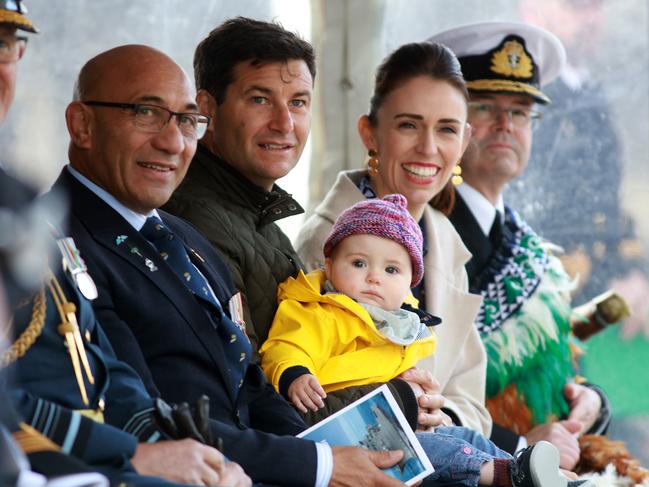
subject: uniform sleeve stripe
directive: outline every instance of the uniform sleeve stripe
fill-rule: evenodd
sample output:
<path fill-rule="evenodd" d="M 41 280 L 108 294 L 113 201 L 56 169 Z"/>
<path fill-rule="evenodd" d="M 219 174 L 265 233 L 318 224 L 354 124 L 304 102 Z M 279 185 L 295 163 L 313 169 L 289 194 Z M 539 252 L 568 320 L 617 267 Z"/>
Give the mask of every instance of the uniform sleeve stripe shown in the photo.
<path fill-rule="evenodd" d="M 81 415 L 77 412 L 73 412 L 70 421 L 67 433 L 65 437 L 64 441 L 62 445 L 62 450 L 67 454 L 69 454 L 74 444 L 79 427 L 81 419 Z"/>
<path fill-rule="evenodd" d="M 148 408 L 133 415 L 123 428 L 124 431 L 128 432 L 137 436 L 139 431 L 140 431 L 151 423 L 153 422 L 153 408 Z"/>
<path fill-rule="evenodd" d="M 36 408 L 31 422 L 32 426 L 34 426 L 37 424 L 40 413 L 43 406 L 43 400 L 39 399 L 38 399 Z"/>
<path fill-rule="evenodd" d="M 130 433 L 134 435 L 139 437 L 142 433 L 144 431 L 151 426 L 151 427 L 155 427 L 152 420 L 150 419 L 143 419 Z"/>
<path fill-rule="evenodd" d="M 161 435 L 159 431 L 155 431 L 146 441 L 148 443 L 154 443 L 158 441 L 160 439 Z"/>
<path fill-rule="evenodd" d="M 42 429 L 43 433 L 47 436 L 49 436 L 50 432 L 50 430 L 53 426 L 54 418 L 56 414 L 56 407 L 50 407 L 49 410 L 45 424 Z"/>

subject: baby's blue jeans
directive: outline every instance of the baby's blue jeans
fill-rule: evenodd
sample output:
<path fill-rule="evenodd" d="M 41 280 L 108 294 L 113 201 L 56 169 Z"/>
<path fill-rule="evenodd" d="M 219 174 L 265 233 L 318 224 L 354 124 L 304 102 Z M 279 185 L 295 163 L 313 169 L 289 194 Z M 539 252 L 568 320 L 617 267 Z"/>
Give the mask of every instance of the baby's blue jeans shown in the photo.
<path fill-rule="evenodd" d="M 476 487 L 480 476 L 480 468 L 483 464 L 496 458 L 513 459 L 510 454 L 500 449 L 493 443 L 482 435 L 472 430 L 462 427 L 437 427 L 433 433 L 415 433 L 418 439 L 435 469 L 434 473 L 425 479 L 422 486 L 435 486 L 458 485 Z"/>

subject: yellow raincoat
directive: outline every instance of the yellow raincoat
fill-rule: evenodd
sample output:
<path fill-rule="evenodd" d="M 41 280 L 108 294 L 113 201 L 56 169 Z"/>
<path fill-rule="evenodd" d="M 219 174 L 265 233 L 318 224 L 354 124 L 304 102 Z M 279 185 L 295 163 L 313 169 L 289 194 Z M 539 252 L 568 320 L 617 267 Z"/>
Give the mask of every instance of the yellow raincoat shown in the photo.
<path fill-rule="evenodd" d="M 319 269 L 305 275 L 301 270 L 297 278 L 289 278 L 278 287 L 279 307 L 271 327 L 268 338 L 261 348 L 262 367 L 270 382 L 278 390 L 281 376 L 289 367 L 300 366 L 308 368 L 316 377 L 327 392 L 354 386 L 387 382 L 414 365 L 421 359 L 433 353 L 436 346 L 436 338 L 434 334 L 406 346 L 401 346 L 390 341 L 377 330 L 368 312 L 350 297 L 340 294 L 321 294 L 326 278 L 324 270 Z"/>

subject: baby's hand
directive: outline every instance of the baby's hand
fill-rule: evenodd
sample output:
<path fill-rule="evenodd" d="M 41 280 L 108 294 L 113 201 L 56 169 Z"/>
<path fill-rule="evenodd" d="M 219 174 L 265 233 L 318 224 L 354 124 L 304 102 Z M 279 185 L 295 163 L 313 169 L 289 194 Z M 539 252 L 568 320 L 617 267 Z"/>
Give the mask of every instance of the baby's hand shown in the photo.
<path fill-rule="evenodd" d="M 308 409 L 315 411 L 325 406 L 322 399 L 326 397 L 326 393 L 314 375 L 310 374 L 304 374 L 293 381 L 288 388 L 288 395 L 291 402 L 297 409 L 303 413 L 307 413 Z"/>

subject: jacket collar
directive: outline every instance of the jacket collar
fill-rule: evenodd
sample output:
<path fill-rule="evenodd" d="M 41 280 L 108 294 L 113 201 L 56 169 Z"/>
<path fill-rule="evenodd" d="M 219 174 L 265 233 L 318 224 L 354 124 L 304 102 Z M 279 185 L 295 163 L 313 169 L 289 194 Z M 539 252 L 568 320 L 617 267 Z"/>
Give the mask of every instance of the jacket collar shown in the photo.
<path fill-rule="evenodd" d="M 459 185 L 455 189 L 461 196 L 476 220 L 485 236 L 488 236 L 498 210 L 502 218 L 504 218 L 504 203 L 502 195 L 499 195 L 497 204 L 495 206 L 481 193 L 464 181 L 464 184 Z"/>
<path fill-rule="evenodd" d="M 140 214 L 128 208 L 110 193 L 91 181 L 71 166 L 67 165 L 64 170 L 77 180 L 96 195 L 100 199 L 114 210 L 128 222 L 135 230 L 140 231 L 144 225 L 148 217 L 154 216 L 160 218 L 158 213 L 155 208 L 146 214 Z"/>
<path fill-rule="evenodd" d="M 362 169 L 354 170 L 340 171 L 331 190 L 325 196 L 322 202 L 315 208 L 314 212 L 326 220 L 333 224 L 336 219 L 342 212 L 356 203 L 365 200 L 365 197 L 358 188 L 360 181 L 367 175 L 367 171 Z"/>
<path fill-rule="evenodd" d="M 233 167 L 225 161 L 213 153 L 202 144 L 198 144 L 197 152 L 192 163 L 200 166 L 218 181 L 219 185 L 227 189 L 228 197 L 233 201 L 238 204 L 255 210 L 260 219 L 260 224 L 267 224 L 291 216 L 304 213 L 303 209 L 295 199 L 288 193 L 275 184 L 270 192 L 252 183 Z"/>
<path fill-rule="evenodd" d="M 188 292 L 185 286 L 160 255 L 142 235 L 117 212 L 67 171 L 63 169 L 53 188 L 65 191 L 69 196 L 71 210 L 72 214 L 94 242 L 117 256 L 144 275 L 160 292 L 160 300 L 164 296 L 172 302 L 215 362 L 216 370 L 226 370 L 226 365 L 220 340 L 214 340 L 212 327 L 206 326 L 208 321 L 203 308 L 193 299 L 184 299 Z M 199 256 L 192 262 L 208 280 L 219 300 L 224 304 L 229 297 L 225 283 L 219 281 L 218 272 L 195 252 L 188 246 L 190 256 Z M 159 211 L 162 220 L 188 245 L 176 226 L 167 220 L 168 214 Z M 221 374 L 227 383 L 227 374 Z"/>

